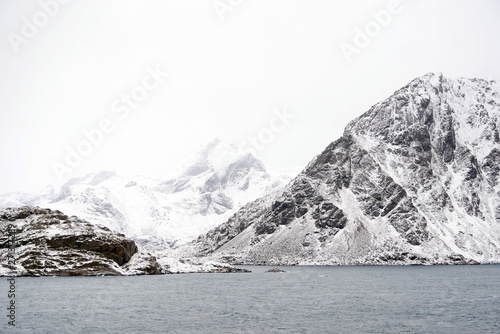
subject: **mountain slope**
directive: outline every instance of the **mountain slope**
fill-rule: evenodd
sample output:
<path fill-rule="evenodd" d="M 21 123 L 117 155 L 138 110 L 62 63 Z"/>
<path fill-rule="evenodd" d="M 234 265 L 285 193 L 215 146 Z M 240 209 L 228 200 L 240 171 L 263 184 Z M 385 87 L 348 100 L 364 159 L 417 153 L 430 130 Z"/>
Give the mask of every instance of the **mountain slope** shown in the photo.
<path fill-rule="evenodd" d="M 500 89 L 496 83 L 477 79 L 451 79 L 432 73 L 416 79 L 350 123 L 346 128 L 342 137 L 331 144 L 307 166 L 303 172 L 281 191 L 257 200 L 245 206 L 222 225 L 210 231 L 188 247 L 190 251 L 199 255 L 224 259 L 234 263 L 291 264 L 356 264 L 451 263 L 500 262 L 500 142 L 498 130 L 500 126 Z"/>

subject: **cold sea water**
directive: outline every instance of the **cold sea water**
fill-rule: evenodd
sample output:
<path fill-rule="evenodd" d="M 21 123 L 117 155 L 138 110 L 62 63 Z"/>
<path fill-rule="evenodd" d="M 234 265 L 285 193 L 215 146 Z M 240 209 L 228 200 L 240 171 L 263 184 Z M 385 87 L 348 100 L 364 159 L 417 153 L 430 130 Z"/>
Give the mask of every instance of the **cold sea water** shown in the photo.
<path fill-rule="evenodd" d="M 7 308 L 8 283 L 4 277 L 1 284 L 4 315 L 0 328 L 0 333 L 253 333 L 500 333 L 500 265 L 480 266 L 401 266 L 319 267 L 281 267 L 285 273 L 266 273 L 270 267 L 258 266 L 246 267 L 253 273 L 223 274 L 195 274 L 125 277 L 49 277 L 16 279 L 16 327 L 8 325 Z"/>

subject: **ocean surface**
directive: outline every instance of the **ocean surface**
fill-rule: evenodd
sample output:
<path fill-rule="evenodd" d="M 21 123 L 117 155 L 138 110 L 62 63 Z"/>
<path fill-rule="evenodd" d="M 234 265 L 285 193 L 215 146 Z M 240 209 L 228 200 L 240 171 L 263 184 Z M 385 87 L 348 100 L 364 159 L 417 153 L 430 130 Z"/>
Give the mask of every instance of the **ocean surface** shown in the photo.
<path fill-rule="evenodd" d="M 8 285 L 6 278 L 1 278 L 0 288 L 3 313 L 0 333 L 62 333 L 66 334 L 85 333 L 500 333 L 500 265 L 480 266 L 424 266 L 392 267 L 388 266 L 332 267 L 281 267 L 285 273 L 266 273 L 270 267 L 258 266 L 246 267 L 253 273 L 223 274 L 195 274 L 125 277 L 49 277 L 16 279 L 16 328 L 7 325 Z"/>

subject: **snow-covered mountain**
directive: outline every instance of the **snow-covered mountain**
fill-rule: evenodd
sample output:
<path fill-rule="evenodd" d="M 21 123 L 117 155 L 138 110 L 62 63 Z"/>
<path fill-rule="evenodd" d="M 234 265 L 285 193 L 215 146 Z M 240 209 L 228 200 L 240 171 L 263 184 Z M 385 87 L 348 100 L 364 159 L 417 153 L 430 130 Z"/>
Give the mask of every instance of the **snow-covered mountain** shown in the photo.
<path fill-rule="evenodd" d="M 25 193 L 19 192 L 15 192 L 0 194 L 0 208 L 18 207 L 25 206 L 35 205 L 38 203 L 49 201 L 54 198 L 55 191 L 51 185 L 40 192 L 36 194 Z"/>
<path fill-rule="evenodd" d="M 37 195 L 32 195 L 17 193 L 0 196 L 0 208 L 28 205 L 46 207 L 79 217 L 95 224 L 101 224 L 132 239 L 145 249 L 152 252 L 164 249 L 193 240 L 199 235 L 224 222 L 243 205 L 257 198 L 280 188 L 290 179 L 286 177 L 271 177 L 261 162 L 251 155 L 240 154 L 234 146 L 216 139 L 207 144 L 168 178 L 161 180 L 156 180 L 144 177 L 124 177 L 112 172 L 101 172 L 69 180 L 58 193 L 49 188 Z"/>
<path fill-rule="evenodd" d="M 282 190 L 259 199 L 246 205 L 221 226 L 216 227 L 187 247 L 187 252 L 233 263 L 260 264 L 359 264 L 500 263 L 500 85 L 493 81 L 461 78 L 453 79 L 430 73 L 413 81 L 351 122 L 346 128 L 342 137 L 332 143 L 319 155 L 290 183 Z"/>

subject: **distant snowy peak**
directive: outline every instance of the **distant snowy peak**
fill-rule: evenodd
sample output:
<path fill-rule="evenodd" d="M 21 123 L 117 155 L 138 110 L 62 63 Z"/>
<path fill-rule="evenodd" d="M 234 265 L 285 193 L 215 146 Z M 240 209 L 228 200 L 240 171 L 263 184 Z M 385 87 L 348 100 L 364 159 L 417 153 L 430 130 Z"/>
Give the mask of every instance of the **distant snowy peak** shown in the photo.
<path fill-rule="evenodd" d="M 342 137 L 332 143 L 305 168 L 296 178 L 280 191 L 246 205 L 226 222 L 198 239 L 193 245 L 196 253 L 226 259 L 235 263 L 298 264 L 345 264 L 500 263 L 500 89 L 496 82 L 477 79 L 447 78 L 439 74 L 430 73 L 413 81 L 351 122 L 346 128 Z"/>
<path fill-rule="evenodd" d="M 223 142 L 218 139 L 214 139 L 207 144 L 195 154 L 185 162 L 177 175 L 159 183 L 157 190 L 166 194 L 172 194 L 182 192 L 192 192 L 200 194 L 217 193 L 219 197 L 232 197 L 241 195 L 245 198 L 249 196 L 253 199 L 255 193 L 261 193 L 272 190 L 278 186 L 271 178 L 262 162 L 250 154 L 243 154 L 238 151 L 235 145 Z M 228 201 L 227 208 L 234 207 Z M 229 192 L 232 194 L 223 194 L 220 192 Z M 247 196 L 242 195 L 244 192 Z"/>
<path fill-rule="evenodd" d="M 102 172 L 93 173 L 89 174 L 84 177 L 78 177 L 72 178 L 62 185 L 60 190 L 56 197 L 52 201 L 60 201 L 72 195 L 76 191 L 78 191 L 83 188 L 96 187 L 112 183 L 115 185 L 118 183 L 128 182 L 124 178 L 119 176 L 113 171 L 100 171 Z"/>
<path fill-rule="evenodd" d="M 210 192 L 230 186 L 240 186 L 240 190 L 246 190 L 250 182 L 249 177 L 257 175 L 264 180 L 270 177 L 261 161 L 257 159 L 250 154 L 247 154 L 236 160 L 215 167 L 208 161 L 204 161 L 200 160 L 187 167 L 180 176 L 171 178 L 160 182 L 160 190 L 166 193 L 173 193 L 185 190 L 189 187 L 193 187 L 203 192 Z"/>
<path fill-rule="evenodd" d="M 55 192 L 53 186 L 47 187 L 37 194 L 31 194 L 19 192 L 13 192 L 5 194 L 0 195 L 0 208 L 14 207 L 18 207 L 28 205 L 32 205 L 38 203 L 53 200 Z"/>
<path fill-rule="evenodd" d="M 176 177 L 183 176 L 192 177 L 208 171 L 215 172 L 219 174 L 224 174 L 227 168 L 242 160 L 255 162 L 259 161 L 249 154 L 240 152 L 234 144 L 222 141 L 217 137 L 206 144 L 194 154 L 185 161 L 180 169 L 180 173 Z M 265 172 L 265 168 L 263 164 L 259 162 L 258 167 Z"/>
<path fill-rule="evenodd" d="M 268 174 L 262 162 L 249 153 L 243 154 L 237 150 L 235 145 L 223 142 L 218 139 L 214 139 L 206 145 L 184 163 L 178 174 L 159 183 L 155 189 L 171 198 L 170 204 L 180 213 L 186 216 L 198 214 L 202 216 L 217 215 L 227 215 L 243 205 L 282 186 L 291 179 L 282 176 L 273 178 Z"/>

